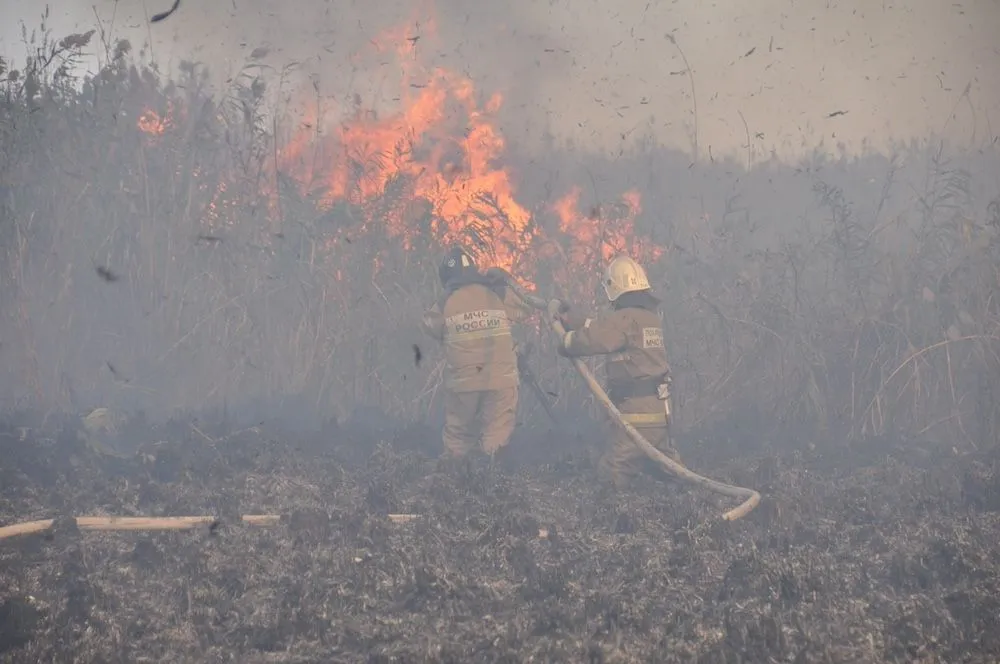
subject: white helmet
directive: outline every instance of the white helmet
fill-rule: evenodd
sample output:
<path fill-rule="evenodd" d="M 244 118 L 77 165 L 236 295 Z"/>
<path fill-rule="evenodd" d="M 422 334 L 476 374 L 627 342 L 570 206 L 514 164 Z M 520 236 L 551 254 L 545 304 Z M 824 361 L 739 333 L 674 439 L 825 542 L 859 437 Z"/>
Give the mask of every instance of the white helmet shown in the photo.
<path fill-rule="evenodd" d="M 610 301 L 615 301 L 624 293 L 646 290 L 651 287 L 644 269 L 632 258 L 622 255 L 614 258 L 608 265 L 604 273 L 603 285 Z"/>

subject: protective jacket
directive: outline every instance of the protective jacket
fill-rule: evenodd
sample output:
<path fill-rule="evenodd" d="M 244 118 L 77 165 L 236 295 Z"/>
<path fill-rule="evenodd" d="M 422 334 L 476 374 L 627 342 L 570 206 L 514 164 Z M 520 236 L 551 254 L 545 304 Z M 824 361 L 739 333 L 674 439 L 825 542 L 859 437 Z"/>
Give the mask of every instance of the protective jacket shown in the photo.
<path fill-rule="evenodd" d="M 625 293 L 615 301 L 613 311 L 595 319 L 587 319 L 579 329 L 568 332 L 564 340 L 564 354 L 571 356 L 607 355 L 605 388 L 610 399 L 633 424 L 658 425 L 666 424 L 669 394 L 668 389 L 670 369 L 663 341 L 662 316 L 658 311 L 658 300 L 647 292 Z"/>
<path fill-rule="evenodd" d="M 512 323 L 519 322 L 534 311 L 503 283 L 478 275 L 447 284 L 443 301 L 423 315 L 423 327 L 428 334 L 444 343 L 446 358 L 445 388 L 452 392 L 464 392 L 498 390 L 517 386 L 519 382 L 512 327 Z"/>

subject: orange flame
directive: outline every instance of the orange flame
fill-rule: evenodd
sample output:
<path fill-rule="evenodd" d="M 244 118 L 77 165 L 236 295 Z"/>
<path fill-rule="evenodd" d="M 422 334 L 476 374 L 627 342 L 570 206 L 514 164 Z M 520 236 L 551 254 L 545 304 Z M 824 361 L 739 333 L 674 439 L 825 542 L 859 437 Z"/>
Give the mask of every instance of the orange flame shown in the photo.
<path fill-rule="evenodd" d="M 154 136 L 159 136 L 163 134 L 174 126 L 171 116 L 173 112 L 173 106 L 168 101 L 168 105 L 167 113 L 162 116 L 156 112 L 150 109 L 146 109 L 138 119 L 136 124 L 139 130 L 147 134 Z"/>
<path fill-rule="evenodd" d="M 662 255 L 663 250 L 650 242 L 641 240 L 635 232 L 634 223 L 641 211 L 641 194 L 636 190 L 629 190 L 622 194 L 621 203 L 605 207 L 598 205 L 585 214 L 579 211 L 580 187 L 576 186 L 550 206 L 558 219 L 561 235 L 569 240 L 568 247 L 558 244 L 550 244 L 549 255 L 558 254 L 562 260 L 563 268 L 557 271 L 557 279 L 562 283 L 575 283 L 580 294 L 588 295 L 595 292 L 598 278 L 604 266 L 617 255 L 626 254 L 643 263 L 654 261 Z M 589 271 L 580 271 L 581 267 L 588 267 Z"/>
<path fill-rule="evenodd" d="M 303 193 L 317 198 L 324 209 L 343 201 L 363 209 L 396 197 L 409 202 L 381 215 L 385 233 L 408 240 L 414 216 L 420 216 L 421 208 L 412 201 L 425 201 L 432 229 L 442 242 L 464 242 L 496 264 L 511 269 L 518 253 L 532 242 L 531 214 L 515 200 L 510 173 L 494 164 L 503 151 L 504 141 L 490 120 L 503 101 L 495 94 L 483 108 L 478 107 L 471 82 L 438 68 L 416 95 L 406 98 L 400 112 L 380 120 L 365 110 L 358 110 L 328 138 L 317 141 L 315 135 L 300 133 L 282 150 L 280 162 L 303 186 Z"/>
<path fill-rule="evenodd" d="M 396 111 L 381 115 L 362 107 L 357 95 L 351 109 L 339 108 L 344 117 L 335 126 L 321 121 L 323 109 L 316 107 L 278 151 L 274 165 L 281 175 L 272 172 L 264 193 L 271 198 L 272 221 L 281 222 L 277 181 L 286 178 L 323 211 L 345 207 L 346 217 L 361 223 L 365 231 L 396 238 L 404 248 L 413 248 L 415 238 L 431 236 L 442 245 L 460 243 L 475 254 L 483 267 L 499 265 L 526 282 L 536 278 L 540 259 L 554 258 L 553 277 L 584 295 L 589 282 L 595 284 L 603 265 L 616 254 L 626 253 L 645 263 L 660 257 L 662 249 L 636 236 L 635 222 L 642 210 L 639 191 L 624 191 L 619 201 L 581 213 L 578 186 L 540 211 L 543 216 L 538 220 L 517 200 L 512 172 L 500 162 L 506 146 L 494 120 L 504 100 L 498 93 L 481 102 L 471 80 L 446 69 L 423 70 L 419 65 L 417 42 L 425 43 L 433 26 L 421 25 L 422 36 L 413 36 L 404 29 L 390 30 L 371 41 L 381 60 L 391 53 L 400 61 L 402 93 Z M 139 130 L 158 137 L 173 127 L 171 107 L 164 117 L 149 109 L 138 121 Z M 207 213 L 213 223 L 224 223 L 232 213 L 225 184 L 220 181 Z M 328 235 L 326 246 L 336 243 L 341 231 Z M 362 54 L 354 54 L 355 65 L 362 67 Z M 379 269 L 380 259 L 375 256 L 374 268 Z"/>

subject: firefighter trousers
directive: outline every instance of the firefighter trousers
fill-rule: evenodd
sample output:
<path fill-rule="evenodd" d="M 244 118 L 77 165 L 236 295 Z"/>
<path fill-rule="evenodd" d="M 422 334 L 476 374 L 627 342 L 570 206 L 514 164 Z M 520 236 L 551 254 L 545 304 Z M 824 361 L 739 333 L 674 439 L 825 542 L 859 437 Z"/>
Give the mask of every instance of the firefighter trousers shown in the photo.
<path fill-rule="evenodd" d="M 465 392 L 446 392 L 444 397 L 445 417 L 443 440 L 446 454 L 453 457 L 463 457 L 479 444 L 485 453 L 492 455 L 508 443 L 515 425 L 518 396 L 518 386 L 501 389 Z"/>
<path fill-rule="evenodd" d="M 609 423 L 611 441 L 601 460 L 601 468 L 617 487 L 623 487 L 640 473 L 646 471 L 655 476 L 660 476 L 665 473 L 659 465 L 647 458 L 645 453 L 639 448 L 624 429 L 616 423 Z M 681 463 L 680 456 L 672 444 L 662 403 L 654 398 L 644 398 L 640 400 L 629 400 L 618 407 L 625 420 L 632 424 L 651 445 L 675 461 Z"/>

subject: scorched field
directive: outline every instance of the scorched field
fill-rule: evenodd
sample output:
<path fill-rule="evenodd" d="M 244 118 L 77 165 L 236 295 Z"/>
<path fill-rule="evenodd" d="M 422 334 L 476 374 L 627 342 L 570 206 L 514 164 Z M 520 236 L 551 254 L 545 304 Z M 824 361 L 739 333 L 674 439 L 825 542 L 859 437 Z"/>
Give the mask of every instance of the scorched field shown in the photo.
<path fill-rule="evenodd" d="M 820 115 L 805 115 L 803 89 L 774 83 L 750 94 L 768 109 L 787 108 L 803 136 L 775 137 L 734 91 L 712 89 L 694 43 L 722 55 L 743 82 L 777 75 L 785 47 L 700 38 L 684 20 L 674 29 L 642 17 L 665 50 L 656 77 L 625 68 L 600 78 L 612 85 L 646 78 L 660 96 L 587 93 L 571 103 L 593 120 L 559 117 L 548 106 L 568 68 L 525 82 L 505 57 L 474 56 L 497 64 L 499 76 L 475 75 L 466 54 L 494 41 L 524 57 L 525 68 L 580 66 L 593 39 L 580 36 L 578 53 L 490 15 L 489 40 L 474 40 L 468 12 L 450 33 L 428 2 L 392 25 L 335 18 L 329 2 L 312 17 L 298 1 L 295 20 L 345 31 L 299 62 L 270 37 L 301 38 L 268 13 L 239 9 L 266 22 L 267 44 L 240 39 L 240 56 L 204 61 L 201 47 L 155 62 L 151 35 L 195 18 L 191 8 L 126 37 L 127 19 L 101 15 L 87 32 L 53 35 L 47 7 L 36 31 L 21 23 L 24 54 L 0 59 L 0 410 L 77 414 L 65 424 L 34 416 L 0 425 L 0 662 L 696 662 L 701 663 L 1000 662 L 1000 410 L 1000 153 L 979 77 L 926 55 L 917 36 L 912 60 L 892 51 L 889 61 L 932 72 L 933 94 L 949 93 L 939 135 L 892 134 L 904 121 L 886 114 L 886 133 L 856 154 L 845 149 L 844 125 L 887 109 L 843 94 Z M 537 297 L 560 298 L 591 314 L 608 307 L 600 281 L 607 262 L 623 253 L 642 263 L 662 307 L 681 455 L 694 472 L 762 493 L 762 504 L 740 521 L 718 519 L 737 504 L 683 484 L 646 480 L 617 495 L 598 482 L 593 452 L 602 442 L 589 418 L 566 415 L 594 405 L 541 316 L 518 326 L 525 402 L 540 399 L 583 431 L 523 427 L 494 464 L 439 466 L 440 432 L 425 425 L 366 426 L 351 413 L 369 407 L 407 422 L 427 421 L 438 398 L 446 361 L 420 328 L 421 316 L 443 294 L 437 267 L 452 245 L 466 246 L 481 268 L 502 267 Z M 109 455 L 81 435 L 80 412 L 100 405 L 162 421 L 181 412 L 224 412 L 267 424 L 248 429 L 190 417 L 155 426 L 129 422 Z M 95 532 L 80 517 L 206 517 L 192 530 Z M 278 416 L 342 423 L 307 436 L 274 425 Z M 809 36 L 815 77 L 825 89 L 842 85 Z M 54 518 L 53 528 L 13 535 L 10 526 Z M 775 149 L 801 141 L 801 157 L 780 158 Z M 691 150 L 663 137 L 690 129 Z M 725 153 L 710 125 L 733 131 Z M 901 77 L 864 72 L 884 88 Z M 245 515 L 274 515 L 267 523 L 245 523 Z"/>
<path fill-rule="evenodd" d="M 53 530 L 0 540 L 0 659 L 5 662 L 77 661 L 100 662 L 501 662 L 540 661 L 625 662 L 989 662 L 1000 658 L 1000 574 L 997 461 L 992 451 L 967 455 L 910 444 L 870 441 L 862 448 L 788 453 L 780 446 L 680 440 L 688 465 L 702 473 L 760 490 L 765 500 L 748 518 L 729 524 L 716 519 L 728 505 L 709 493 L 647 481 L 618 496 L 600 487 L 586 442 L 523 432 L 497 462 L 442 468 L 436 460 L 436 431 L 410 426 L 387 436 L 340 428 L 305 437 L 256 428 L 226 433 L 203 424 L 176 422 L 143 432 L 136 454 L 121 458 L 96 456 L 69 427 L 48 435 L 7 425 L 0 435 L 0 524 L 56 517 Z M 215 515 L 217 522 L 191 530 L 167 532 L 78 532 L 59 517 L 101 514 L 155 516 Z M 239 514 L 283 514 L 278 525 L 243 525 Z"/>

